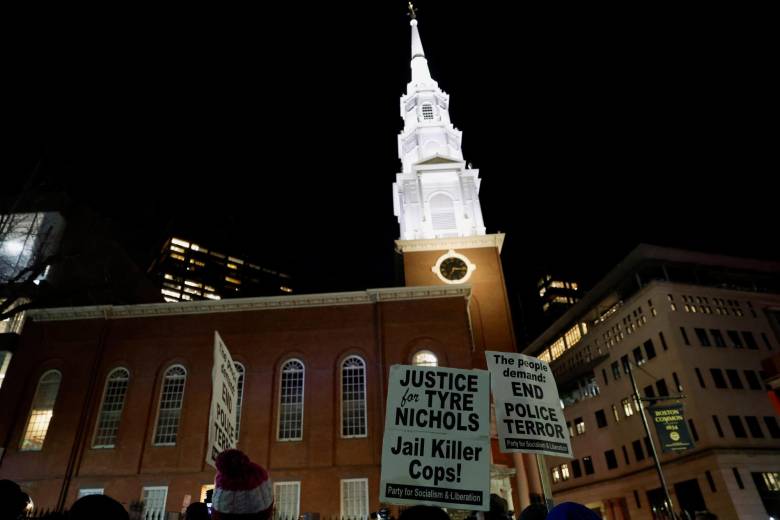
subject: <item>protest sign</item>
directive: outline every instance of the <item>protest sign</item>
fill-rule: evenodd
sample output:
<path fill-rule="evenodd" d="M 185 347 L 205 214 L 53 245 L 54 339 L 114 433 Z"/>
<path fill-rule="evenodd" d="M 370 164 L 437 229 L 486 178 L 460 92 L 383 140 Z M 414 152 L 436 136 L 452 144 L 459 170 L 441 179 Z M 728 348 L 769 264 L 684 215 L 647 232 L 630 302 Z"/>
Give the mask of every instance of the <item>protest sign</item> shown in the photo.
<path fill-rule="evenodd" d="M 410 505 L 423 504 L 469 510 L 488 510 L 490 493 L 489 392 L 489 376 L 487 371 L 399 365 L 390 368 L 383 447 L 380 492 L 380 500 L 391 504 Z"/>
<path fill-rule="evenodd" d="M 486 355 L 488 368 L 491 375 L 491 386 L 495 403 L 496 422 L 499 438 L 500 451 L 504 453 L 521 452 L 543 454 L 573 458 L 569 433 L 565 420 L 555 380 L 548 364 L 534 357 L 511 353 L 487 351 Z"/>
<path fill-rule="evenodd" d="M 216 468 L 215 461 L 218 454 L 227 449 L 236 447 L 237 440 L 236 423 L 237 390 L 238 374 L 230 353 L 216 330 L 214 340 L 214 356 L 212 372 L 212 395 L 209 422 L 208 439 L 206 454 L 206 463 Z"/>
<path fill-rule="evenodd" d="M 672 404 L 674 405 L 653 406 L 648 409 L 656 429 L 663 452 L 668 452 L 683 451 L 695 447 L 683 415 L 682 404 Z"/>

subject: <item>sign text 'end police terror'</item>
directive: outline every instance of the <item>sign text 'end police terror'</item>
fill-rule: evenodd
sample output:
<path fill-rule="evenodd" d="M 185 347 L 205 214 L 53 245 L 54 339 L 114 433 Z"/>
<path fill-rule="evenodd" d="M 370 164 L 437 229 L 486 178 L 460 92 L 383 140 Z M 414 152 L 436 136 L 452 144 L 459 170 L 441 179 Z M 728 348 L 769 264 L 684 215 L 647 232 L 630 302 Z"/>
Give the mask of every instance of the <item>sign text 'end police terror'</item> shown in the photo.
<path fill-rule="evenodd" d="M 475 411 L 474 396 L 478 391 L 478 377 L 474 374 L 453 373 L 442 371 L 421 372 L 407 369 L 399 382 L 405 389 L 400 405 L 395 412 L 395 427 L 429 428 L 476 432 L 479 428 L 479 414 Z M 426 408 L 405 407 L 410 403 L 422 403 Z"/>
<path fill-rule="evenodd" d="M 519 434 L 542 435 L 565 440 L 564 428 L 559 424 L 552 424 L 558 422 L 558 415 L 560 411 L 553 407 L 522 402 L 505 402 L 504 405 L 506 417 L 503 421 L 510 434 Z M 542 386 L 533 382 L 546 383 L 546 378 L 545 374 L 549 369 L 547 365 L 536 362 L 528 362 L 522 359 L 517 360 L 513 358 L 499 354 L 493 354 L 495 363 L 504 367 L 501 374 L 505 377 L 526 379 L 532 382 L 522 381 L 511 381 L 511 392 L 513 397 L 524 397 L 541 401 L 545 400 L 544 390 Z M 538 371 L 538 373 L 532 373 L 512 369 L 516 360 L 519 365 Z"/>

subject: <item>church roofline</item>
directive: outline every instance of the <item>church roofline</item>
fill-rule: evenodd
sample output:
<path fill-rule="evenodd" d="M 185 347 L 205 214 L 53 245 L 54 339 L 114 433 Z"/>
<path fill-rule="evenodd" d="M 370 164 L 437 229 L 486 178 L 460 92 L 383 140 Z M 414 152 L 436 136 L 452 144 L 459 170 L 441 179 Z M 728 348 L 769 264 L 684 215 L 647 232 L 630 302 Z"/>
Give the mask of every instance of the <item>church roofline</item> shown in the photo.
<path fill-rule="evenodd" d="M 468 299 L 471 293 L 470 285 L 465 284 L 458 286 L 427 286 L 369 289 L 362 291 L 267 297 L 225 299 L 217 301 L 209 300 L 173 303 L 162 303 L 116 306 L 111 305 L 36 309 L 27 312 L 27 317 L 37 321 L 55 321 L 97 319 L 118 319 L 251 311 L 370 304 L 386 302 L 462 297 Z"/>

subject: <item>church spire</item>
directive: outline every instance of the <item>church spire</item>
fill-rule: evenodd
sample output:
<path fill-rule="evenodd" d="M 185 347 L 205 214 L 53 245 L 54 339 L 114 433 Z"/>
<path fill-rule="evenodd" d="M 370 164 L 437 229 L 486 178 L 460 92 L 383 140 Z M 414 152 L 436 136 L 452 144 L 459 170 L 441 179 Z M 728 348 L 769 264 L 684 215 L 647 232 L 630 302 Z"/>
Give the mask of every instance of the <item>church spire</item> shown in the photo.
<path fill-rule="evenodd" d="M 402 167 L 394 185 L 394 211 L 399 220 L 402 240 L 410 240 L 484 235 L 485 231 L 478 195 L 480 181 L 477 170 L 473 169 L 464 161 L 461 146 L 462 134 L 451 124 L 449 112 L 449 97 L 431 77 L 418 29 L 418 22 L 414 6 L 409 2 L 411 34 L 411 79 L 400 101 L 400 115 L 405 125 L 398 137 L 398 152 Z"/>
<path fill-rule="evenodd" d="M 411 32 L 411 61 L 412 79 L 411 83 L 414 85 L 423 85 L 433 83 L 425 56 L 418 28 L 418 23 L 416 15 L 416 10 L 410 1 L 408 5 L 409 9 Z"/>

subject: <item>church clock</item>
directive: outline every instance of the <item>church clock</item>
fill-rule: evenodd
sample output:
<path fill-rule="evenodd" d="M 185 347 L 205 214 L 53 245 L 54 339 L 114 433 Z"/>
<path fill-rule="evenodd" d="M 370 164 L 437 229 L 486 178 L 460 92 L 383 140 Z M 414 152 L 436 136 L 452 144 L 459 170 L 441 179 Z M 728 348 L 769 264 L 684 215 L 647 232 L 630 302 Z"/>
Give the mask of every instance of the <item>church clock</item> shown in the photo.
<path fill-rule="evenodd" d="M 468 258 L 451 250 L 437 259 L 437 263 L 430 269 L 445 283 L 453 284 L 466 282 L 477 266 L 470 262 Z"/>

